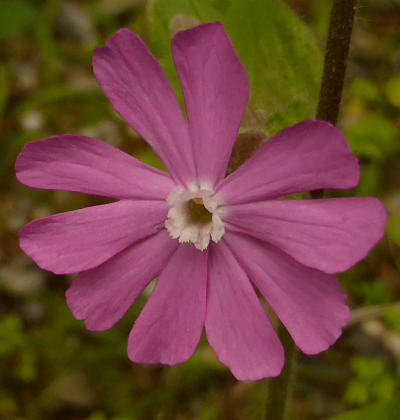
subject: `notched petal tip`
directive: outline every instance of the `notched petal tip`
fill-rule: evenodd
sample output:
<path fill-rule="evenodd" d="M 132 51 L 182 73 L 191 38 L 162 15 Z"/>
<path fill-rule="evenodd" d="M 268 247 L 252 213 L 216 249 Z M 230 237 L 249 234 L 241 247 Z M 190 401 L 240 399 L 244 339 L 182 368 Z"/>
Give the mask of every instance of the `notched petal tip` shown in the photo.
<path fill-rule="evenodd" d="M 317 355 L 328 350 L 331 347 L 336 344 L 341 337 L 344 329 L 350 321 L 351 317 L 351 311 L 347 304 L 347 296 L 346 295 L 345 302 L 343 305 L 341 316 L 342 317 L 341 322 L 338 323 L 335 330 L 331 329 L 329 331 L 328 337 L 323 345 L 320 344 L 316 347 L 305 347 L 304 343 L 300 344 L 295 343 L 301 351 L 305 354 L 310 356 Z"/>
<path fill-rule="evenodd" d="M 347 189 L 355 187 L 359 183 L 360 173 L 360 167 L 357 159 L 352 153 L 343 134 L 338 129 L 327 122 L 315 120 L 305 120 L 279 132 L 263 144 L 259 150 L 234 172 L 227 177 L 216 187 L 216 191 L 220 192 L 226 203 L 233 204 L 270 200 L 296 193 L 305 192 L 322 189 Z"/>
<path fill-rule="evenodd" d="M 100 49 L 106 47 L 112 48 L 114 47 L 121 42 L 125 40 L 130 41 L 128 40 L 133 40 L 135 41 L 140 40 L 141 44 L 142 42 L 138 35 L 127 28 L 121 28 L 107 38 L 106 43 L 103 47 L 98 47 L 95 51 L 100 48 Z"/>
<path fill-rule="evenodd" d="M 240 266 L 236 258 L 231 252 L 224 240 L 220 244 L 212 246 L 210 250 L 209 268 L 208 299 L 205 327 L 209 344 L 213 349 L 219 361 L 229 367 L 233 375 L 239 380 L 255 380 L 280 375 L 284 362 L 284 349 L 273 327 L 250 282 L 248 277 Z"/>
<path fill-rule="evenodd" d="M 285 357 L 283 357 L 278 361 L 276 362 L 273 369 L 272 368 L 267 372 L 251 372 L 238 370 L 233 367 L 228 365 L 220 360 L 221 363 L 226 365 L 230 370 L 233 376 L 239 381 L 250 381 L 252 382 L 280 376 L 283 370 L 285 363 Z M 284 355 L 284 350 L 282 346 L 282 352 Z"/>
<path fill-rule="evenodd" d="M 359 229 L 364 229 L 363 233 L 368 232 L 369 234 L 364 237 L 364 246 L 362 247 L 363 251 L 359 253 L 355 259 L 339 269 L 334 270 L 334 269 L 325 271 L 331 274 L 335 274 L 347 271 L 348 270 L 367 257 L 374 247 L 381 241 L 385 234 L 385 230 L 387 218 L 387 211 L 383 203 L 379 199 L 372 197 L 359 197 L 352 200 L 364 200 L 365 204 L 365 208 L 364 212 L 368 215 L 364 217 L 369 221 Z"/>
<path fill-rule="evenodd" d="M 306 120 L 299 124 L 310 124 L 314 126 L 314 129 L 324 130 L 326 136 L 325 140 L 330 141 L 334 141 L 338 142 L 348 160 L 348 170 L 351 169 L 347 175 L 347 183 L 346 189 L 354 188 L 359 184 L 361 172 L 360 164 L 358 159 L 353 153 L 342 131 L 328 121 L 318 120 L 313 120 L 309 119 L 311 120 Z"/>
<path fill-rule="evenodd" d="M 128 342 L 127 347 L 127 354 L 129 359 L 132 363 L 146 365 L 152 365 L 159 364 L 168 366 L 172 367 L 186 362 L 192 357 L 195 350 L 187 353 L 178 357 L 166 355 L 161 355 L 154 359 L 152 359 L 136 351 L 135 350 L 135 342 Z"/>
<path fill-rule="evenodd" d="M 255 286 L 259 291 L 291 336 L 297 347 L 307 354 L 314 355 L 326 350 L 335 343 L 342 333 L 343 328 L 348 322 L 351 316 L 347 301 L 347 297 L 336 277 L 304 266 L 276 248 L 244 235 L 240 235 L 229 232 L 225 240 Z"/>
<path fill-rule="evenodd" d="M 40 247 L 35 244 L 35 240 L 31 237 L 31 233 L 32 229 L 35 230 L 37 220 L 35 220 L 30 222 L 26 225 L 18 232 L 19 244 L 20 248 L 28 257 L 32 259 L 41 270 L 47 271 L 57 275 L 67 274 L 64 270 L 60 270 L 55 267 L 51 266 L 46 260 L 41 257 L 40 251 Z"/>
<path fill-rule="evenodd" d="M 185 185 L 195 177 L 192 152 L 188 134 L 187 123 L 173 91 L 158 62 L 138 35 L 127 29 L 122 29 L 110 36 L 104 46 L 96 49 L 92 57 L 93 71 L 97 80 L 116 111 L 137 133 L 147 141 L 166 166 L 174 180 L 179 184 Z"/>
<path fill-rule="evenodd" d="M 348 158 L 348 166 L 353 170 L 347 173 L 348 186 L 346 186 L 346 189 L 353 188 L 358 185 L 360 177 L 360 165 L 357 158 L 352 151 L 343 132 L 334 125 L 327 121 L 312 119 L 307 119 L 289 128 L 301 130 L 311 130 L 318 133 L 321 138 L 321 146 L 329 144 L 335 145 L 337 151 L 341 150 L 343 155 Z"/>
<path fill-rule="evenodd" d="M 185 37 L 192 33 L 197 33 L 202 32 L 204 33 L 212 31 L 221 31 L 225 34 L 226 34 L 225 30 L 223 26 L 220 21 L 214 21 L 216 22 L 211 22 L 203 23 L 187 29 L 182 30 L 178 32 L 174 35 L 172 39 L 172 43 L 176 42 L 174 41 L 179 41 L 180 38 Z"/>
<path fill-rule="evenodd" d="M 130 42 L 139 42 L 144 45 L 143 41 L 141 40 L 139 36 L 127 28 L 121 28 L 116 32 L 110 35 L 107 39 L 105 45 L 97 47 L 94 51 L 92 55 L 93 70 L 94 70 L 96 77 L 96 64 L 97 60 L 107 58 L 112 59 L 113 50 L 119 50 L 120 47 L 123 47 L 123 43 Z"/>
<path fill-rule="evenodd" d="M 222 180 L 225 175 L 232 149 L 247 105 L 249 94 L 249 86 L 246 71 L 235 50 L 231 40 L 220 23 L 216 22 L 201 25 L 177 33 L 172 41 L 172 50 L 175 66 L 180 80 L 185 101 L 198 179 L 216 185 Z"/>
<path fill-rule="evenodd" d="M 174 365 L 187 361 L 197 348 L 203 328 L 206 308 L 207 274 L 207 253 L 200 253 L 190 245 L 180 245 L 160 275 L 155 288 L 133 327 L 128 340 L 128 355 L 131 361 L 138 363 L 158 363 Z"/>

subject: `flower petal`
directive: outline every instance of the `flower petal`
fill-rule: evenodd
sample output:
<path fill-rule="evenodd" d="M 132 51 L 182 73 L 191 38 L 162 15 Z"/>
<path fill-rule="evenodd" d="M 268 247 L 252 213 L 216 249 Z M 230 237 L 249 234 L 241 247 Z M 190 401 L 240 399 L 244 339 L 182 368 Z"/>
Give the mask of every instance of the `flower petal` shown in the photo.
<path fill-rule="evenodd" d="M 30 187 L 55 190 L 64 190 L 110 197 L 121 199 L 164 199 L 174 187 L 174 183 L 168 175 L 149 166 L 111 146 L 104 142 L 83 136 L 61 135 L 26 144 L 17 159 L 15 167 L 17 177 L 20 182 Z"/>
<path fill-rule="evenodd" d="M 253 282 L 285 326 L 298 347 L 306 354 L 316 354 L 329 348 L 340 336 L 343 328 L 349 320 L 351 314 L 346 302 L 346 296 L 342 289 L 338 280 L 333 276 L 314 269 L 309 268 L 295 261 L 289 256 L 276 248 L 250 237 L 229 232 L 224 238 L 239 262 Z"/>
<path fill-rule="evenodd" d="M 179 247 L 162 273 L 153 292 L 139 317 L 135 323 L 128 340 L 128 356 L 135 363 L 161 363 L 171 365 L 181 363 L 190 358 L 198 344 L 204 323 L 206 304 L 207 278 L 207 252 L 198 251 L 192 244 L 184 244 Z"/>
<path fill-rule="evenodd" d="M 85 325 L 89 330 L 104 331 L 110 328 L 119 321 L 150 282 L 157 277 L 168 262 L 170 257 L 178 245 L 176 241 L 172 240 L 166 231 L 162 231 L 122 251 L 101 265 L 91 270 L 85 271 L 77 276 L 66 293 L 67 303 L 76 319 L 85 321 Z"/>
<path fill-rule="evenodd" d="M 254 380 L 279 375 L 284 364 L 284 351 L 267 315 L 257 297 L 245 273 L 222 240 L 218 245 L 212 244 L 210 251 L 209 264 L 208 299 L 205 327 L 209 343 L 215 351 L 219 360 L 229 367 L 235 377 L 239 380 Z"/>
<path fill-rule="evenodd" d="M 231 206 L 224 220 L 230 230 L 248 234 L 278 247 L 304 265 L 329 273 L 341 272 L 348 269 L 366 256 L 371 249 L 383 237 L 386 218 L 386 211 L 380 200 L 373 198 L 365 197 L 361 198 L 347 198 L 312 200 L 278 200 Z"/>
<path fill-rule="evenodd" d="M 185 31 L 179 32 L 172 41 L 172 49 L 175 63 L 184 94 L 189 123 L 190 136 L 193 143 L 195 159 L 200 182 L 213 185 L 224 177 L 233 145 L 235 141 L 248 100 L 249 89 L 246 72 L 237 55 L 228 36 L 219 22 L 201 25 Z"/>
<path fill-rule="evenodd" d="M 168 210 L 166 201 L 120 201 L 115 203 L 90 207 L 74 211 L 54 215 L 31 222 L 22 229 L 19 234 L 21 248 L 28 255 L 43 269 L 51 271 L 57 274 L 72 273 L 93 268 L 101 264 L 130 245 L 162 229 Z"/>
<path fill-rule="evenodd" d="M 152 147 L 162 160 L 174 179 L 185 185 L 191 182 L 196 178 L 191 145 L 188 134 L 187 123 L 168 81 L 156 60 L 139 37 L 127 29 L 122 29 L 110 36 L 105 46 L 96 49 L 93 55 L 93 70 L 103 90 L 111 102 L 114 108 Z"/>
<path fill-rule="evenodd" d="M 289 194 L 329 188 L 340 189 L 354 188 L 359 182 L 359 167 L 357 159 L 353 156 L 342 133 L 332 125 L 326 122 L 307 120 L 281 131 L 265 143 L 256 154 L 223 181 L 217 189 L 225 201 L 230 204 L 245 203 L 281 197 Z"/>

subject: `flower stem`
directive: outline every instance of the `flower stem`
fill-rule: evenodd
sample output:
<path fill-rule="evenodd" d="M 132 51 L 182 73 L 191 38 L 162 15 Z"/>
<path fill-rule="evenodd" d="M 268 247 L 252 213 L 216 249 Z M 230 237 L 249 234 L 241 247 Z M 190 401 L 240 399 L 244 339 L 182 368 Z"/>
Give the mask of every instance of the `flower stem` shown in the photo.
<path fill-rule="evenodd" d="M 334 0 L 331 13 L 328 37 L 327 41 L 323 75 L 322 80 L 319 103 L 317 113 L 317 119 L 331 122 L 334 126 L 337 123 L 343 88 L 345 73 L 347 64 L 354 21 L 357 0 Z"/>
<path fill-rule="evenodd" d="M 293 341 L 282 324 L 280 324 L 278 330 L 278 334 L 285 350 L 285 364 L 282 373 L 278 377 L 270 379 L 268 383 L 268 394 L 266 412 L 266 420 L 283 420 L 287 418 L 292 395 L 292 387 L 296 371 L 297 350 Z"/>
<path fill-rule="evenodd" d="M 354 21 L 357 0 L 333 0 L 325 57 L 323 74 L 317 113 L 317 119 L 324 120 L 336 125 L 338 118 L 351 39 Z M 277 331 L 285 349 L 286 361 L 285 366 L 280 376 L 269 380 L 266 420 L 285 420 L 288 414 L 291 399 L 293 384 L 295 382 L 297 350 L 293 341 L 281 323 Z M 324 190 L 311 191 L 311 198 L 323 198 Z"/>
<path fill-rule="evenodd" d="M 317 119 L 324 120 L 336 125 L 338 118 L 348 57 L 349 55 L 350 45 L 354 22 L 356 8 L 358 0 L 333 0 L 326 49 L 323 74 L 317 111 Z M 311 191 L 311 198 L 317 199 L 323 197 L 323 190 Z"/>

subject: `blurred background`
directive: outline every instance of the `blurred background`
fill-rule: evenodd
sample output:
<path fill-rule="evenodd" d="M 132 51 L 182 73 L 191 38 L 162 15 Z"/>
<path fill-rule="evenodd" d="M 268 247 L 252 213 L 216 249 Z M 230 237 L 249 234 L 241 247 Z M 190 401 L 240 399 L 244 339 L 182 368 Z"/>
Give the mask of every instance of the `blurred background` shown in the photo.
<path fill-rule="evenodd" d="M 160 163 L 144 143 L 112 109 L 92 74 L 91 55 L 95 47 L 102 45 L 110 34 L 122 26 L 134 30 L 150 45 L 176 88 L 176 78 L 170 62 L 169 39 L 177 30 L 205 21 L 222 20 L 249 74 L 252 95 L 241 133 L 258 132 L 267 137 L 288 125 L 313 116 L 318 96 L 322 57 L 329 19 L 331 0 L 286 0 L 287 7 L 277 0 L 262 1 L 250 0 L 240 9 L 235 0 L 0 0 L 0 388 L 0 420 L 99 420 L 170 419 L 227 420 L 263 418 L 268 381 L 238 383 L 226 368 L 219 363 L 204 338 L 191 361 L 177 367 L 143 366 L 131 364 L 126 356 L 126 342 L 132 324 L 146 300 L 146 292 L 116 327 L 105 333 L 87 332 L 82 322 L 75 321 L 65 303 L 64 294 L 72 278 L 42 271 L 19 250 L 17 232 L 26 223 L 36 218 L 106 202 L 101 198 L 68 193 L 33 190 L 17 183 L 13 171 L 15 158 L 25 143 L 57 134 L 68 133 L 92 136 L 118 147 L 150 164 L 160 167 Z M 312 357 L 301 356 L 290 419 L 400 419 L 400 379 L 400 262 L 400 0 L 360 0 L 339 126 L 345 133 L 352 149 L 362 163 L 362 180 L 357 188 L 348 192 L 329 192 L 330 196 L 371 195 L 381 198 L 389 211 L 387 235 L 363 262 L 339 277 L 348 294 L 354 317 L 341 338 L 328 352 Z"/>

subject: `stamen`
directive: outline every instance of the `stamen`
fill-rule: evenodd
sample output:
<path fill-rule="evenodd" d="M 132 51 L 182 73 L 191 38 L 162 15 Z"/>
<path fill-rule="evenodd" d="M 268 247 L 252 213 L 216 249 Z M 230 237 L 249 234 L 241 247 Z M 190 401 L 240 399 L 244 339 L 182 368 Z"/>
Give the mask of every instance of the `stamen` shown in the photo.
<path fill-rule="evenodd" d="M 203 250 L 207 248 L 210 241 L 218 242 L 225 233 L 224 224 L 221 218 L 223 211 L 218 207 L 223 204 L 221 199 L 212 191 L 208 189 L 192 189 L 189 191 L 179 187 L 170 192 L 167 202 L 171 207 L 169 211 L 165 226 L 172 238 L 177 239 L 181 243 L 188 242 L 192 242 L 198 249 Z"/>
<path fill-rule="evenodd" d="M 190 223 L 197 224 L 201 225 L 206 224 L 212 221 L 212 214 L 205 207 L 202 198 L 195 198 L 187 202 L 187 207 Z"/>

